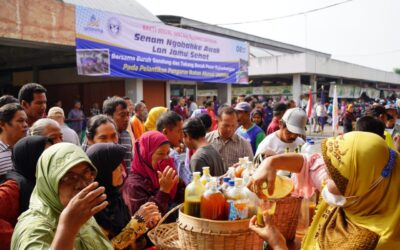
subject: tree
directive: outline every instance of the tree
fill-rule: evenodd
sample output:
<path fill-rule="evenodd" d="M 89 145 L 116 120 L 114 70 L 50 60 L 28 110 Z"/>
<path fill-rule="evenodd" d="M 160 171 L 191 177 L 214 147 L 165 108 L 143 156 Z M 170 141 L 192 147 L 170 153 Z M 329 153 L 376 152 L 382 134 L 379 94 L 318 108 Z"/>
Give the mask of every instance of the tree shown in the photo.
<path fill-rule="evenodd" d="M 396 74 L 400 74 L 400 68 L 394 68 L 393 70 Z"/>

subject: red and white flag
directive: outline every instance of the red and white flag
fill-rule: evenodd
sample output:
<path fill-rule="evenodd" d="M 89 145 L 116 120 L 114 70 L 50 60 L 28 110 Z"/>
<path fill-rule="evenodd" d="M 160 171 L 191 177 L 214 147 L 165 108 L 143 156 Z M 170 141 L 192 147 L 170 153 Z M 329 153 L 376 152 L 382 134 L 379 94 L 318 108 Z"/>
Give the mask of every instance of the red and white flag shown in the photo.
<path fill-rule="evenodd" d="M 309 97 L 307 105 L 307 117 L 310 118 L 312 113 L 313 104 L 312 95 L 312 89 L 310 85 L 309 90 Z"/>

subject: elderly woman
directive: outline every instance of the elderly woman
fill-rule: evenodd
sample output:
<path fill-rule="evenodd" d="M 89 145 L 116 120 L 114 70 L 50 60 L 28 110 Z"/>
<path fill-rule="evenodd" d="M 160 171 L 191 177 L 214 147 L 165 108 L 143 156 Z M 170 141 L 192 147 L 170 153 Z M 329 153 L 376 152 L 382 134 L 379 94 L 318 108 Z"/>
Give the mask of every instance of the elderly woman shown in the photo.
<path fill-rule="evenodd" d="M 98 170 L 98 174 L 96 178 L 100 185 L 104 186 L 106 189 L 107 200 L 109 204 L 106 208 L 95 215 L 96 220 L 111 241 L 115 249 L 124 249 L 128 247 L 132 249 L 137 249 L 136 240 L 150 228 L 154 227 L 160 218 L 160 214 L 156 205 L 150 202 L 143 205 L 131 219 L 128 208 L 124 203 L 119 189 L 123 183 L 123 179 L 122 175 L 123 167 L 122 163 L 124 158 L 125 148 L 121 145 L 109 143 L 99 143 L 90 147 L 87 152 L 90 159 Z"/>
<path fill-rule="evenodd" d="M 158 207 L 161 213 L 165 214 L 168 210 L 173 202 L 180 198 L 177 194 L 179 177 L 177 176 L 173 160 L 168 156 L 170 147 L 167 137 L 159 131 L 150 131 L 144 133 L 135 144 L 135 153 L 131 169 L 131 173 L 128 177 L 123 189 L 124 199 L 132 214 L 136 212 L 141 206 L 147 202 L 154 202 Z"/>
<path fill-rule="evenodd" d="M 58 143 L 63 141 L 63 137 L 60 126 L 55 120 L 48 118 L 41 118 L 35 122 L 29 130 L 29 134 L 32 135 L 45 136 L 52 140 L 54 144 L 55 143 Z"/>
<path fill-rule="evenodd" d="M 305 182 L 317 188 L 321 186 L 321 198 L 312 223 L 302 245 L 302 249 L 398 249 L 400 245 L 400 193 L 399 189 L 400 181 L 400 161 L 396 152 L 390 149 L 382 138 L 377 135 L 366 132 L 352 132 L 344 135 L 325 140 L 322 144 L 322 155 L 324 164 L 314 155 L 309 158 L 294 154 L 273 156 L 263 162 L 258 169 L 249 185 L 253 191 L 260 192 L 262 183 L 267 180 L 269 194 L 273 191 L 276 168 L 286 169 L 301 173 L 299 177 Z M 275 249 L 286 249 L 285 241 L 266 214 L 265 217 L 266 227 L 260 227 L 256 225 L 256 219 L 252 218 L 249 227 L 267 241 Z M 320 170 L 324 168 L 328 176 L 319 179 L 325 180 L 326 185 L 317 184 L 317 176 L 324 173 Z"/>
<path fill-rule="evenodd" d="M 93 215 L 104 209 L 108 205 L 104 187 L 99 187 L 98 183 L 93 181 L 96 176 L 96 169 L 81 148 L 73 144 L 67 143 L 60 143 L 50 147 L 44 151 L 38 162 L 36 175 L 37 181 L 31 197 L 29 209 L 19 217 L 12 239 L 11 249 L 54 249 L 58 250 L 63 249 L 69 250 L 76 249 L 113 249 L 93 217 Z"/>

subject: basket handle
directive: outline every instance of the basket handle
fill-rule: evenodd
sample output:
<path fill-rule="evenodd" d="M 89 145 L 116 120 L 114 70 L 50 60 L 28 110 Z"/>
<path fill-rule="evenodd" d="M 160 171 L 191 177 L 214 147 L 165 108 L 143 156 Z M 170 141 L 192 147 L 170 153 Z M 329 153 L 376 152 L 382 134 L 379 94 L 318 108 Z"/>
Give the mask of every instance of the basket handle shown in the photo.
<path fill-rule="evenodd" d="M 159 226 L 160 225 L 173 213 L 177 210 L 181 208 L 183 205 L 183 203 L 179 204 L 166 213 L 160 220 L 157 224 L 154 230 L 155 230 L 155 241 L 158 245 L 158 233 L 157 233 Z"/>

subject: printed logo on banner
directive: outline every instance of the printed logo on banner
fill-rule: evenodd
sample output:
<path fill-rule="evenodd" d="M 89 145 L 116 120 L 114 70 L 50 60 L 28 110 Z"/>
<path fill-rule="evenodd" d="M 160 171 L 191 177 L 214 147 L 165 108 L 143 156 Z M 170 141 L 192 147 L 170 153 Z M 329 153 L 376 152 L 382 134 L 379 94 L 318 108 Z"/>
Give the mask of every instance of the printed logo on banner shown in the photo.
<path fill-rule="evenodd" d="M 115 37 L 115 36 L 119 35 L 119 34 L 121 30 L 121 23 L 118 18 L 113 17 L 109 19 L 107 25 L 109 34 Z"/>
<path fill-rule="evenodd" d="M 95 14 L 92 14 L 89 19 L 86 26 L 85 28 L 84 26 L 84 30 L 89 32 L 102 33 L 103 33 L 103 29 L 100 28 L 100 21 L 96 16 Z"/>

